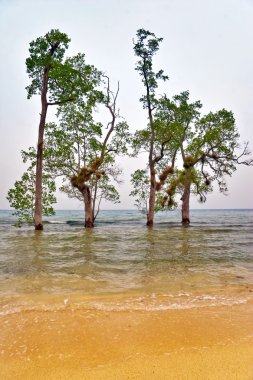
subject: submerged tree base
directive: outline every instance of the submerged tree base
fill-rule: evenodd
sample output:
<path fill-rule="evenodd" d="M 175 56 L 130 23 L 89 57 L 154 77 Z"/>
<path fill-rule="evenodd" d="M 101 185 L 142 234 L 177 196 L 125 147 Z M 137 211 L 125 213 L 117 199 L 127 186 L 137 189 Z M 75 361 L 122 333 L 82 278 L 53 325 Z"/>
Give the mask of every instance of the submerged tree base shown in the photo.
<path fill-rule="evenodd" d="M 188 226 L 190 223 L 190 219 L 188 218 L 183 218 L 182 221 L 182 225 L 184 226 Z"/>
<path fill-rule="evenodd" d="M 35 230 L 43 230 L 43 225 L 41 224 L 37 224 L 39 225 L 35 225 Z"/>
<path fill-rule="evenodd" d="M 94 222 L 90 220 L 86 220 L 85 223 L 85 228 L 94 228 Z"/>

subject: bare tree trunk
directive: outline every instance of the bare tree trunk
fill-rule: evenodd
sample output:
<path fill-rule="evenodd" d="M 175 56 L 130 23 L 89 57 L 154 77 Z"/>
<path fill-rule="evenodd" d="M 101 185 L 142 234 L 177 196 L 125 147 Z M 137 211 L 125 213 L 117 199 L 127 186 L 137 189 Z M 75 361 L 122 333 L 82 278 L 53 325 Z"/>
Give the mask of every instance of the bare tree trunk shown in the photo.
<path fill-rule="evenodd" d="M 85 213 L 85 228 L 93 228 L 94 226 L 94 217 L 93 204 L 91 195 L 90 190 L 88 186 L 85 186 L 83 190 L 84 201 Z"/>
<path fill-rule="evenodd" d="M 186 185 L 185 186 L 182 198 L 182 224 L 186 226 L 190 224 L 189 208 L 190 194 L 190 183 Z"/>
<path fill-rule="evenodd" d="M 155 163 L 153 158 L 154 150 L 154 127 L 152 111 L 151 103 L 150 98 L 150 92 L 148 83 L 146 78 L 145 76 L 147 92 L 148 108 L 148 114 L 151 130 L 150 144 L 149 151 L 149 158 L 150 180 L 150 188 L 149 203 L 149 207 L 147 221 L 147 226 L 152 227 L 154 223 L 154 213 L 156 194 L 155 168 Z"/>
<path fill-rule="evenodd" d="M 47 102 L 47 97 L 48 75 L 48 71 L 47 67 L 44 71 L 43 82 L 41 97 L 41 111 L 39 129 L 38 138 L 37 153 L 36 170 L 35 193 L 35 209 L 34 214 L 35 230 L 43 230 L 42 217 L 42 178 L 43 156 L 43 152 L 44 132 L 46 120 L 47 110 L 48 105 Z"/>
<path fill-rule="evenodd" d="M 155 202 L 156 194 L 156 190 L 155 171 L 153 162 L 151 166 L 150 164 L 150 188 L 149 203 L 149 207 L 147 217 L 147 226 L 153 226 L 154 222 L 154 218 Z"/>

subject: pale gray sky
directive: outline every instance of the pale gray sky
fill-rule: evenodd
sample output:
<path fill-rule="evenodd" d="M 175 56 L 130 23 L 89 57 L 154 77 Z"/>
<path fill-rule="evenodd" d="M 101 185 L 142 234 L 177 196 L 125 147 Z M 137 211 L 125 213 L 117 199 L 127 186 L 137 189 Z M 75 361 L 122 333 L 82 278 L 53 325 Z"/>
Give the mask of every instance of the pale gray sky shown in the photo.
<path fill-rule="evenodd" d="M 67 55 L 73 55 L 80 51 L 86 54 L 87 62 L 106 72 L 114 83 L 120 82 L 119 104 L 121 115 L 125 117 L 132 130 L 145 127 L 146 115 L 138 100 L 143 91 L 137 72 L 133 69 L 137 58 L 133 55 L 132 42 L 137 30 L 142 27 L 153 32 L 164 40 L 154 62 L 158 69 L 162 68 L 171 79 L 159 90 L 170 95 L 189 89 L 192 100 L 202 100 L 203 112 L 216 111 L 224 107 L 234 112 L 242 142 L 248 140 L 253 151 L 253 51 L 252 47 L 253 33 L 253 0 L 95 0 L 0 0 L 0 47 L 1 51 L 0 70 L 1 74 L 0 113 L 0 209 L 10 208 L 6 197 L 7 191 L 22 174 L 24 170 L 20 155 L 20 150 L 36 144 L 40 107 L 39 96 L 27 101 L 25 87 L 29 83 L 25 65 L 29 44 L 34 39 L 43 35 L 53 28 L 57 28 L 69 35 L 71 42 Z M 229 196 L 225 197 L 217 192 L 211 195 L 205 205 L 201 205 L 193 199 L 190 207 L 221 208 L 252 208 L 253 168 L 239 167 L 233 178 L 229 179 Z M 132 208 L 134 201 L 127 196 L 131 190 L 129 182 L 130 172 L 139 166 L 144 167 L 143 161 L 129 160 L 120 160 L 125 169 L 124 182 L 120 189 L 122 202 L 120 208 Z M 59 194 L 57 208 L 81 208 L 80 203 L 69 200 L 64 194 Z M 106 208 L 113 207 L 107 203 Z"/>

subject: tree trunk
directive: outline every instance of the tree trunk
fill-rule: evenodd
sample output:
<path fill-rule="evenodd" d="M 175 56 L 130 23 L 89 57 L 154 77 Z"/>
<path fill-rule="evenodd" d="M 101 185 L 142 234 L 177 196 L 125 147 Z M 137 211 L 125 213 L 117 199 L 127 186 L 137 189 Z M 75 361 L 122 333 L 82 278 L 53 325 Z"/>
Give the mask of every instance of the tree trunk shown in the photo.
<path fill-rule="evenodd" d="M 154 213 L 155 205 L 156 191 L 155 184 L 156 186 L 155 175 L 155 171 L 153 162 L 150 166 L 150 188 L 149 203 L 149 207 L 147 217 L 147 226 L 151 226 L 152 227 L 154 223 Z"/>
<path fill-rule="evenodd" d="M 83 190 L 84 201 L 85 213 L 85 228 L 93 228 L 94 226 L 94 219 L 93 204 L 91 195 L 90 190 L 88 186 L 85 186 Z"/>
<path fill-rule="evenodd" d="M 183 194 L 182 199 L 182 223 L 185 227 L 186 226 L 190 224 L 189 210 L 190 192 L 190 183 L 186 185 L 185 185 Z"/>
<path fill-rule="evenodd" d="M 48 70 L 47 68 L 44 70 L 43 81 L 41 96 L 41 111 L 39 128 L 38 139 L 37 152 L 36 171 L 35 194 L 35 210 L 34 214 L 35 230 L 43 230 L 42 217 L 42 178 L 43 156 L 43 152 L 44 132 L 46 120 L 47 110 L 48 105 L 47 102 L 47 98 L 48 76 Z"/>
<path fill-rule="evenodd" d="M 149 158 L 150 180 L 150 188 L 149 203 L 149 207 L 147 219 L 147 226 L 152 227 L 154 223 L 154 211 L 155 207 L 156 191 L 155 169 L 155 163 L 153 158 L 154 148 L 154 127 L 152 111 L 150 99 L 149 86 L 150 85 L 146 84 L 147 89 L 148 111 L 149 119 L 151 130 L 150 144 L 149 151 Z"/>

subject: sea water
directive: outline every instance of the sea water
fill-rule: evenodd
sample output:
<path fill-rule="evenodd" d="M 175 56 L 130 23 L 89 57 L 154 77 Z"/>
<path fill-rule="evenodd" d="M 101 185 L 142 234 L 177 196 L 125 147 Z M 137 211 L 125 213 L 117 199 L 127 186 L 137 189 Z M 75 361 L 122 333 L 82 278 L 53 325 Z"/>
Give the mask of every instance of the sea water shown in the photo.
<path fill-rule="evenodd" d="M 229 305 L 247 303 L 252 295 L 253 279 L 252 273 L 253 267 L 252 257 L 253 237 L 253 210 L 191 210 L 191 225 L 186 228 L 181 225 L 179 211 L 156 213 L 154 228 L 145 227 L 145 215 L 135 210 L 100 211 L 94 229 L 83 229 L 83 211 L 56 211 L 56 216 L 45 217 L 44 231 L 34 231 L 32 227 L 26 226 L 19 228 L 15 227 L 15 218 L 10 211 L 0 211 L 0 316 L 27 310 L 44 310 L 63 309 L 71 305 L 72 308 L 92 308 L 104 310 L 149 310 L 182 309 L 206 306 Z"/>

